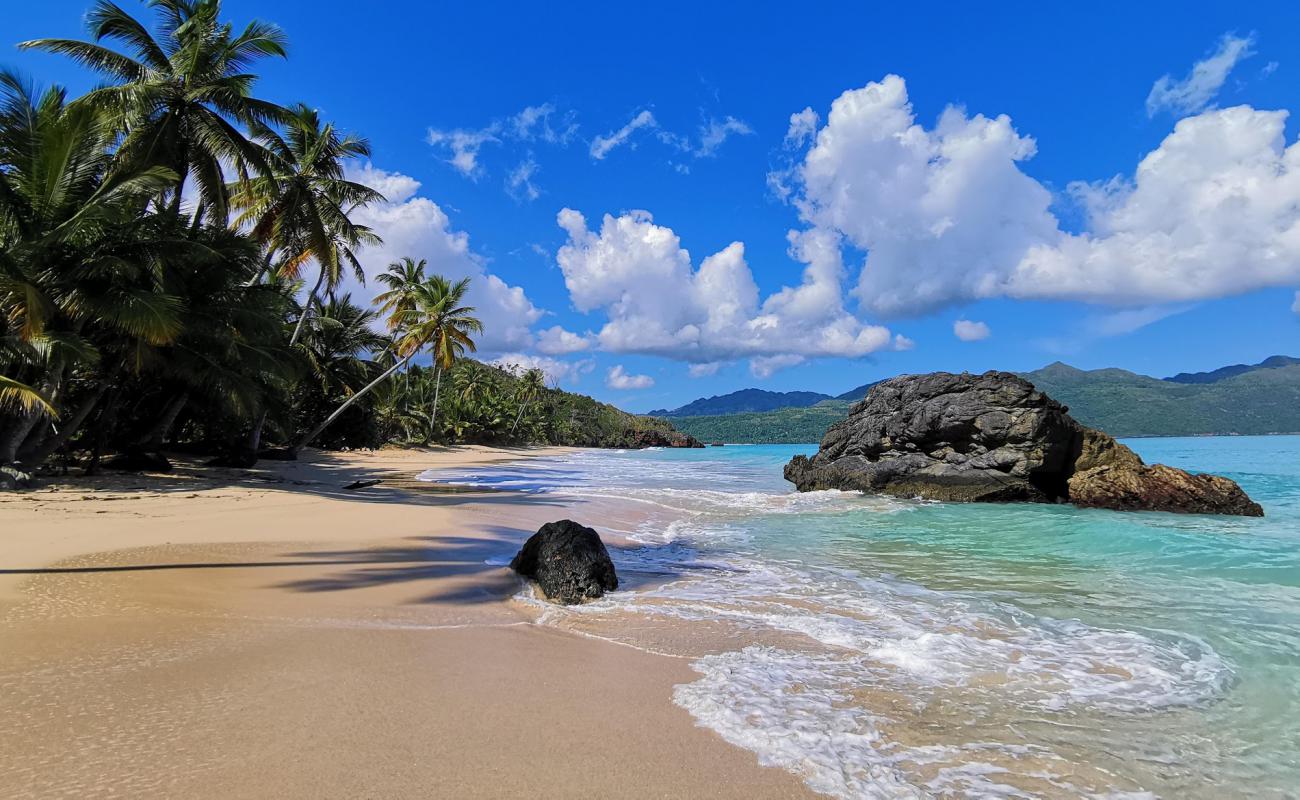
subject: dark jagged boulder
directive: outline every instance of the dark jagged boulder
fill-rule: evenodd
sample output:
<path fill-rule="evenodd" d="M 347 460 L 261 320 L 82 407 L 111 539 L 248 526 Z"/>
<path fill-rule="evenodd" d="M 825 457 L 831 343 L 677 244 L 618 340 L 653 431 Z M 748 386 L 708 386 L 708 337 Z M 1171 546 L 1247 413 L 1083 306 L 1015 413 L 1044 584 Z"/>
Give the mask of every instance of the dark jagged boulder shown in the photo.
<path fill-rule="evenodd" d="M 876 384 L 850 414 L 827 431 L 815 457 L 797 456 L 785 466 L 785 475 L 799 490 L 842 489 L 950 501 L 994 502 L 999 501 L 1074 502 L 1083 505 L 1124 510 L 1152 510 L 1261 516 L 1263 512 L 1233 481 L 1216 476 L 1194 475 L 1166 466 L 1146 466 L 1134 452 L 1104 433 L 1083 426 L 1068 415 L 1068 409 L 1015 374 L 991 371 L 981 375 L 938 373 L 902 376 Z"/>
<path fill-rule="evenodd" d="M 614 566 L 603 543 L 595 531 L 568 519 L 545 524 L 529 538 L 509 566 L 522 576 L 535 580 L 548 599 L 564 604 L 575 604 L 600 597 L 619 586 Z"/>

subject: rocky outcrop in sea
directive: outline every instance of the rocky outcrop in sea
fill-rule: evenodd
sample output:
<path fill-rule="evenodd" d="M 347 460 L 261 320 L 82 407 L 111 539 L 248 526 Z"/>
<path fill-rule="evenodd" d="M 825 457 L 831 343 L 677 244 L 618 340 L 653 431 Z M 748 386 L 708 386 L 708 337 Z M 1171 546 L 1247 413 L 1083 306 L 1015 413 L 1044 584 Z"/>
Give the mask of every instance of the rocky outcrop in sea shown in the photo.
<path fill-rule="evenodd" d="M 840 489 L 949 501 L 990 502 L 1005 501 L 1066 502 L 1101 508 L 1263 516 L 1263 510 L 1233 481 L 1218 476 L 1193 474 L 1163 465 L 1146 466 L 1133 451 L 1106 434 L 1082 425 L 1068 415 L 1068 408 L 1038 390 L 1026 380 L 1011 373 L 991 371 L 981 375 L 940 373 L 902 376 L 876 384 L 845 418 L 828 429 L 814 458 L 798 455 L 785 466 L 784 475 L 801 491 Z"/>

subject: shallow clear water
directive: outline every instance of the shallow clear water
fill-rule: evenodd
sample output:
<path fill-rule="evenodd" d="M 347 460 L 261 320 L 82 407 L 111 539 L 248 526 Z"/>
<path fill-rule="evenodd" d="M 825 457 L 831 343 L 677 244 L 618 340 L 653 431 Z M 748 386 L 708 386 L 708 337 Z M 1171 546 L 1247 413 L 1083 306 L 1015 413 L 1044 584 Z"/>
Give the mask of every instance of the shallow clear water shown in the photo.
<path fill-rule="evenodd" d="M 728 740 L 755 751 L 763 762 L 793 770 L 819 791 L 843 797 L 1024 796 L 1300 797 L 1300 436 L 1131 440 L 1127 443 L 1148 461 L 1234 477 L 1266 510 L 1263 519 L 1113 512 L 1040 505 L 965 505 L 912 502 L 833 492 L 795 494 L 781 478 L 781 467 L 793 454 L 815 452 L 815 445 L 583 453 L 467 472 L 428 474 L 429 479 L 565 495 L 578 505 L 631 500 L 644 511 L 624 534 L 643 545 L 613 552 L 627 590 L 579 608 L 546 607 L 544 621 L 576 631 L 692 658 L 701 679 L 678 688 L 674 700 Z"/>

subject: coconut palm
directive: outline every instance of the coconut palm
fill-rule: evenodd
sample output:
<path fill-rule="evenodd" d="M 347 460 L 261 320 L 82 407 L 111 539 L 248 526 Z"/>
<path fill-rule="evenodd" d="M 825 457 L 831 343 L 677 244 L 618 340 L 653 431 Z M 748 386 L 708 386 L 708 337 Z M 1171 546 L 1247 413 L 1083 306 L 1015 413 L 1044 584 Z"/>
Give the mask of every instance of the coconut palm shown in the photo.
<path fill-rule="evenodd" d="M 474 315 L 475 308 L 461 305 L 469 287 L 469 278 L 453 283 L 440 276 L 433 276 L 414 291 L 411 307 L 404 313 L 401 323 L 404 334 L 394 347 L 400 359 L 376 378 L 341 404 L 333 413 L 297 442 L 293 448 L 295 452 L 311 442 L 349 407 L 406 364 L 427 347 L 431 347 L 439 380 L 442 370 L 450 368 L 462 353 L 477 349 L 471 335 L 482 331 L 482 324 Z M 434 413 L 437 406 L 437 384 L 435 388 Z"/>
<path fill-rule="evenodd" d="M 102 109 L 66 101 L 65 91 L 57 87 L 40 94 L 13 73 L 0 73 L 0 309 L 10 333 L 29 348 L 28 364 L 38 366 L 39 393 L 57 408 L 63 406 L 62 390 L 75 367 L 82 365 L 102 370 L 75 410 L 62 416 L 59 434 L 45 437 L 56 446 L 76 432 L 107 389 L 108 378 L 117 370 L 131 368 L 132 352 L 117 346 L 125 342 L 159 344 L 174 339 L 179 331 L 178 300 L 163 291 L 159 278 L 161 264 L 180 246 L 170 232 L 139 214 L 145 202 L 175 179 L 171 170 L 115 161 L 110 150 L 116 136 Z M 13 461 L 20 447 L 37 445 L 32 436 L 40 415 L 32 408 L 9 422 L 0 438 L 0 464 Z M 18 383 L 31 384 L 12 372 L 7 378 Z"/>
<path fill-rule="evenodd" d="M 519 410 L 510 431 L 510 435 L 513 436 L 526 407 L 532 401 L 536 400 L 545 389 L 545 376 L 542 370 L 537 368 L 532 368 L 525 371 L 521 377 L 515 398 L 520 402 Z"/>
<path fill-rule="evenodd" d="M 427 343 L 431 347 L 435 372 L 435 388 L 430 417 L 430 432 L 431 438 L 435 430 L 442 373 L 452 367 L 456 360 L 467 351 L 472 352 L 477 348 L 470 334 L 482 332 L 482 323 L 474 315 L 475 308 L 461 305 L 469 288 L 469 279 L 465 278 L 453 284 L 441 276 L 435 276 L 414 290 L 414 308 L 409 314 L 411 322 L 403 321 L 405 333 L 398 343 L 398 354 L 417 351 Z"/>
<path fill-rule="evenodd" d="M 401 327 L 402 319 L 414 307 L 414 296 L 418 286 L 426 282 L 425 271 L 427 264 L 425 259 L 416 260 L 410 257 L 404 257 L 397 261 L 390 263 L 385 273 L 378 276 L 378 280 L 386 286 L 387 290 L 375 297 L 375 301 L 379 306 L 380 313 L 388 314 L 387 324 L 390 331 L 396 331 Z"/>
<path fill-rule="evenodd" d="M 111 111 L 125 135 L 120 147 L 121 158 L 135 163 L 163 165 L 174 173 L 170 188 L 170 209 L 179 213 L 182 190 L 188 178 L 193 180 L 199 199 L 196 222 L 205 208 L 211 218 L 225 224 L 229 195 L 223 165 L 234 167 L 242 174 L 268 169 L 263 153 L 239 128 L 284 119 L 286 109 L 251 96 L 257 77 L 248 70 L 260 59 L 286 55 L 286 38 L 277 26 L 253 20 L 238 35 L 231 24 L 221 20 L 221 0 L 150 0 L 158 15 L 154 32 L 111 1 L 99 0 L 85 18 L 92 41 L 47 38 L 23 42 L 18 46 L 66 55 L 115 83 L 91 91 L 80 103 Z M 105 46 L 104 41 L 120 44 L 122 51 Z"/>
<path fill-rule="evenodd" d="M 329 124 L 322 123 L 316 111 L 300 103 L 291 110 L 283 134 L 265 125 L 255 125 L 255 137 L 267 154 L 269 173 L 232 184 L 234 205 L 240 211 L 235 224 L 249 227 L 253 236 L 265 243 L 268 267 L 276 253 L 282 257 L 277 269 L 279 276 L 296 280 L 305 264 L 314 263 L 319 271 L 292 337 L 294 344 L 301 337 L 303 323 L 323 289 L 331 294 L 341 281 L 346 266 L 364 283 L 364 273 L 354 251 L 360 246 L 378 244 L 381 240 L 368 227 L 355 223 L 349 216 L 358 208 L 385 199 L 379 192 L 344 177 L 344 163 L 351 159 L 368 157 L 371 149 L 365 138 L 341 134 Z"/>

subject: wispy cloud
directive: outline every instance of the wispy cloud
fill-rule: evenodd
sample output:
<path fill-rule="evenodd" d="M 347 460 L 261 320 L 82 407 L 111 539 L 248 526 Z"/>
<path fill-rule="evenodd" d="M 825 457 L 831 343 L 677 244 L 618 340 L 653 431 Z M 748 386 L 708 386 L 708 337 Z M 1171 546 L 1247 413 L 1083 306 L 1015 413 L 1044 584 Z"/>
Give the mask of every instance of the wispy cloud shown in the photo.
<path fill-rule="evenodd" d="M 753 135 L 753 130 L 747 123 L 728 115 L 722 120 L 712 119 L 705 125 L 701 127 L 699 143 L 692 153 L 698 158 L 713 156 L 721 145 L 732 135 Z"/>
<path fill-rule="evenodd" d="M 1239 61 L 1253 55 L 1254 35 L 1242 37 L 1226 33 L 1220 40 L 1215 50 L 1203 59 L 1195 63 L 1186 77 L 1177 81 L 1170 75 L 1163 76 L 1155 82 L 1146 101 L 1147 114 L 1152 117 L 1164 110 L 1179 115 L 1193 114 L 1208 107 L 1226 81 L 1229 74 Z"/>
<path fill-rule="evenodd" d="M 537 162 L 530 156 L 511 171 L 506 181 L 506 191 L 517 201 L 534 201 L 540 196 L 540 190 L 533 182 L 533 178 L 539 169 Z"/>
<path fill-rule="evenodd" d="M 590 154 L 594 159 L 602 160 L 613 150 L 629 142 L 635 132 L 644 128 L 656 128 L 658 124 L 650 110 L 642 110 L 622 127 L 603 136 L 598 136 L 593 139 L 590 148 Z"/>
<path fill-rule="evenodd" d="M 443 148 L 450 153 L 447 162 L 465 177 L 477 179 L 483 171 L 478 161 L 479 152 L 483 145 L 490 142 L 499 142 L 497 135 L 500 126 L 495 125 L 479 130 L 469 130 L 459 129 L 448 131 L 429 129 L 426 140 L 430 145 Z"/>
<path fill-rule="evenodd" d="M 654 131 L 654 138 L 673 149 L 697 159 L 711 157 L 732 136 L 753 134 L 753 129 L 744 121 L 729 115 L 722 118 L 710 118 L 700 126 L 696 135 L 685 135 L 663 128 L 650 110 L 642 110 L 620 128 L 602 136 L 598 136 L 591 142 L 590 153 L 595 160 L 603 160 L 612 150 L 625 145 L 636 146 L 635 136 L 640 130 Z M 669 162 L 679 173 L 688 174 L 690 168 L 676 162 Z"/>
<path fill-rule="evenodd" d="M 462 175 L 475 181 L 487 173 L 480 160 L 481 152 L 486 145 L 506 146 L 509 142 L 524 143 L 540 142 L 559 147 L 565 147 L 576 137 L 578 126 L 575 112 L 560 113 L 551 102 L 527 107 L 515 114 L 494 120 L 482 128 L 429 129 L 425 141 L 446 155 L 446 161 Z M 507 191 L 518 198 L 524 196 L 534 200 L 537 187 L 528 180 L 537 170 L 537 165 L 530 151 L 526 160 L 518 166 L 506 181 Z"/>

